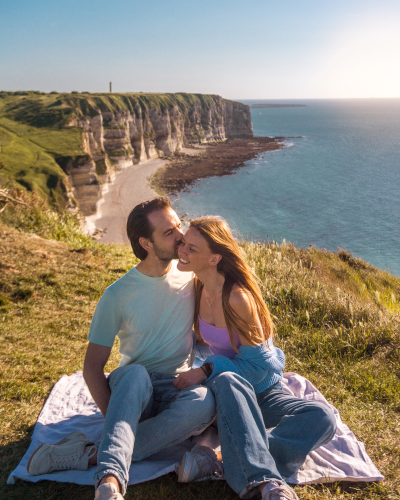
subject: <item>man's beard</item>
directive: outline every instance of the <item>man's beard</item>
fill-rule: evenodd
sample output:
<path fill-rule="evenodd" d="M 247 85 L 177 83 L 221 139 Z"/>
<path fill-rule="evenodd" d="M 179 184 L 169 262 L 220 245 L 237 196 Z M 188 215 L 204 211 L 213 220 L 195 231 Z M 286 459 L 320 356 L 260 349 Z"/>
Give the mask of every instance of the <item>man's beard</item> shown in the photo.
<path fill-rule="evenodd" d="M 169 262 L 174 259 L 178 259 L 178 250 L 180 243 L 176 244 L 174 249 L 163 249 L 159 247 L 153 242 L 153 249 L 156 256 L 160 260 L 165 262 Z"/>

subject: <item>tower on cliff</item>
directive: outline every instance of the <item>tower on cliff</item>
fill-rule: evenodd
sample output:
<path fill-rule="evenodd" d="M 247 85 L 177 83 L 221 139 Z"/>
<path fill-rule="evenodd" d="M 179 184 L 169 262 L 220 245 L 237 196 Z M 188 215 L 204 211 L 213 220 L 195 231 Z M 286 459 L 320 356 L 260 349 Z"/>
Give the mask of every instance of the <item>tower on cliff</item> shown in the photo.
<path fill-rule="evenodd" d="M 112 93 L 112 82 L 110 82 L 109 85 L 109 92 Z"/>

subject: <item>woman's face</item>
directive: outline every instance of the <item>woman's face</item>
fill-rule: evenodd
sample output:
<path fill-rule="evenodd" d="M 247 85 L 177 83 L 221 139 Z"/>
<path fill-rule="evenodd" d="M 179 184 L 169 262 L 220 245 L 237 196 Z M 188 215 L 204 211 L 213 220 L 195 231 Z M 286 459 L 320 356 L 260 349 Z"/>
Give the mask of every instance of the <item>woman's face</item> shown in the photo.
<path fill-rule="evenodd" d="M 184 235 L 181 244 L 178 249 L 179 260 L 177 268 L 181 271 L 191 271 L 196 274 L 206 269 L 210 266 L 214 266 L 220 261 L 220 256 L 212 253 L 205 238 L 195 228 L 190 227 Z"/>

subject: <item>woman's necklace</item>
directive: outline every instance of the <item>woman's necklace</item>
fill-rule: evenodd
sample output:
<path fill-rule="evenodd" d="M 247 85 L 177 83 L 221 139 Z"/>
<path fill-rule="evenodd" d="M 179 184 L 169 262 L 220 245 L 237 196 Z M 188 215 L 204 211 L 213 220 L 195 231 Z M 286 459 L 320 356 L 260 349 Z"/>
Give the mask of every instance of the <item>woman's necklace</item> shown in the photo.
<path fill-rule="evenodd" d="M 209 307 L 212 307 L 215 302 L 218 295 L 222 289 L 224 284 L 223 284 L 218 291 L 215 296 L 213 301 L 210 303 L 208 295 L 206 290 L 203 286 L 206 297 L 207 302 Z"/>

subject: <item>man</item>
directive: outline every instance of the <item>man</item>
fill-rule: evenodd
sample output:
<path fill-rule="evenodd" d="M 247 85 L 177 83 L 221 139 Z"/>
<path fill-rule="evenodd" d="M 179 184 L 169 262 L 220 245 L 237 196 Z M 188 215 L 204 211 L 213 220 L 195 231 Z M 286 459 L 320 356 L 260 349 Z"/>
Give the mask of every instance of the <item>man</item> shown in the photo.
<path fill-rule="evenodd" d="M 83 374 L 95 402 L 105 417 L 103 435 L 97 449 L 84 434 L 76 431 L 56 445 L 44 444 L 35 451 L 28 464 L 28 472 L 34 476 L 62 469 L 84 469 L 97 462 L 97 469 L 95 474 L 96 500 L 121 500 L 126 491 L 131 461 L 139 461 L 165 448 L 202 432 L 215 418 L 215 404 L 212 394 L 204 386 L 192 386 L 180 392 L 173 384 L 177 375 L 190 369 L 193 362 L 192 328 L 194 311 L 194 290 L 192 273 L 179 273 L 174 262 L 182 236 L 179 219 L 171 206 L 168 198 L 161 197 L 136 206 L 128 216 L 127 231 L 134 253 L 142 261 L 106 290 L 98 304 L 91 324 Z M 104 370 L 117 334 L 120 342 L 121 363 L 119 367 L 106 378 Z"/>

